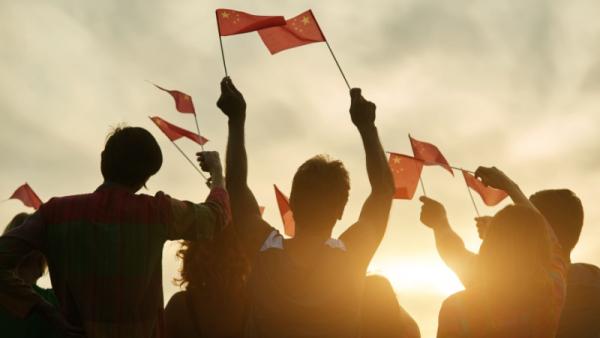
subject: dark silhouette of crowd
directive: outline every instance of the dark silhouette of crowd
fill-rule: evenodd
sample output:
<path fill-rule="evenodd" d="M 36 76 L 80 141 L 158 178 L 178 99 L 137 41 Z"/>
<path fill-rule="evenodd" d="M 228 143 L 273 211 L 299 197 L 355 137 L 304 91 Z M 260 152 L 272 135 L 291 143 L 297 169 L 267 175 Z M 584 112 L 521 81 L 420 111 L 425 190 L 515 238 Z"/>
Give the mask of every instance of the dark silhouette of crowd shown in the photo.
<path fill-rule="evenodd" d="M 122 338 L 197 337 L 420 337 L 419 327 L 401 306 L 388 279 L 367 273 L 367 269 L 385 234 L 395 190 L 394 181 L 376 126 L 376 106 L 357 88 L 350 90 L 349 122 L 354 124 L 363 145 L 366 173 L 371 189 L 354 224 L 336 238 L 332 238 L 333 230 L 345 211 L 350 189 L 349 174 L 341 161 L 319 154 L 301 164 L 293 177 L 289 201 L 295 221 L 295 235 L 288 239 L 263 219 L 256 199 L 248 184 L 249 166 L 245 142 L 246 100 L 228 76 L 221 81 L 221 95 L 216 104 L 228 119 L 228 137 L 224 173 L 218 152 L 202 151 L 197 154 L 198 165 L 210 175 L 210 192 L 204 202 L 183 201 L 160 192 L 152 196 L 137 192 L 162 168 L 162 151 L 153 136 L 141 127 L 119 127 L 110 134 L 101 155 L 101 171 L 104 181 L 95 191 L 50 199 L 33 214 L 18 214 L 0 238 L 0 336 L 5 337 L 118 337 Z M 476 217 L 476 228 L 482 241 L 478 254 L 467 250 L 461 238 L 454 232 L 442 203 L 423 195 L 420 221 L 432 230 L 440 257 L 457 275 L 466 289 L 447 298 L 440 307 L 437 337 L 444 338 L 472 337 L 535 338 L 600 338 L 600 269 L 593 265 L 571 262 L 570 255 L 579 238 L 584 221 L 582 203 L 570 189 L 542 190 L 527 198 L 517 183 L 495 167 L 479 167 L 474 175 L 487 186 L 506 191 L 513 201 L 493 216 Z M 174 294 L 164 307 L 161 262 L 165 241 L 180 240 L 181 275 L 176 281 L 184 290 Z M 53 289 L 42 289 L 35 284 L 48 268 Z"/>

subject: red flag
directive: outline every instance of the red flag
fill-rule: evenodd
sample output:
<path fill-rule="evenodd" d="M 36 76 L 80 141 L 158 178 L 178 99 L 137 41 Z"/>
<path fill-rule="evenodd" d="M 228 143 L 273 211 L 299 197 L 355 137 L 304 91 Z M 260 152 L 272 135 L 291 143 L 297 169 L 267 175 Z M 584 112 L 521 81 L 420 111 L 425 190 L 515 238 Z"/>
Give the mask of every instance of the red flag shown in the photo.
<path fill-rule="evenodd" d="M 200 145 L 204 144 L 209 141 L 205 138 L 197 134 L 184 129 L 174 125 L 164 120 L 159 117 L 149 117 L 161 130 L 171 141 L 175 141 L 181 138 L 181 137 L 185 137 L 195 142 Z"/>
<path fill-rule="evenodd" d="M 287 236 L 294 237 L 295 233 L 295 223 L 292 211 L 289 205 L 289 201 L 287 197 L 280 191 L 276 185 L 274 185 L 275 193 L 277 202 L 282 219 L 284 226 L 284 232 Z"/>
<path fill-rule="evenodd" d="M 293 18 L 287 20 L 285 25 L 259 30 L 259 35 L 272 55 L 284 50 L 312 43 L 326 41 L 314 16 L 311 9 Z"/>
<path fill-rule="evenodd" d="M 446 169 L 454 176 L 453 171 L 448 162 L 437 147 L 435 145 L 425 142 L 420 141 L 413 138 L 409 135 L 410 140 L 413 152 L 415 158 L 423 161 L 425 165 L 439 165 Z"/>
<path fill-rule="evenodd" d="M 27 183 L 26 183 L 21 186 L 13 193 L 9 199 L 17 199 L 21 201 L 25 206 L 32 207 L 37 210 L 41 206 L 42 202 L 38 196 Z"/>
<path fill-rule="evenodd" d="M 259 211 L 261 216 L 262 216 L 265 210 L 265 207 L 263 206 L 259 206 Z"/>
<path fill-rule="evenodd" d="M 395 194 L 394 198 L 399 199 L 412 199 L 414 195 L 418 185 L 423 166 L 423 162 L 412 157 L 394 153 L 390 153 L 389 162 L 388 162 L 393 175 L 395 187 Z"/>
<path fill-rule="evenodd" d="M 508 196 L 508 195 L 505 191 L 487 186 L 485 184 L 469 173 L 463 170 L 462 171 L 467 186 L 477 192 L 481 197 L 484 202 L 487 206 L 495 206 Z"/>
<path fill-rule="evenodd" d="M 283 16 L 258 16 L 230 9 L 217 9 L 216 11 L 218 27 L 220 36 L 226 36 L 233 35 L 255 31 L 269 27 L 285 25 L 286 22 Z"/>
<path fill-rule="evenodd" d="M 170 90 L 166 89 L 154 84 L 157 88 L 166 92 L 170 94 L 175 100 L 176 110 L 182 113 L 190 113 L 195 114 L 195 109 L 192 100 L 191 96 L 182 92 L 175 90 Z"/>

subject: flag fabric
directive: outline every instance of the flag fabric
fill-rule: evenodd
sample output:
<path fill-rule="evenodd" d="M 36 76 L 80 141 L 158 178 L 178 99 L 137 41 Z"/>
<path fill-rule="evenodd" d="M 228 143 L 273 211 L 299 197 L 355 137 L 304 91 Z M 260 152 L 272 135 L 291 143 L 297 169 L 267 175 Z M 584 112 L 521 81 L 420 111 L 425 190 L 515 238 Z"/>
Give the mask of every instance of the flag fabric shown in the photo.
<path fill-rule="evenodd" d="M 286 22 L 283 16 L 259 16 L 239 11 L 228 9 L 217 9 L 216 11 L 218 28 L 220 36 L 226 36 L 240 34 L 255 31 L 269 27 L 285 25 Z"/>
<path fill-rule="evenodd" d="M 324 42 L 326 40 L 311 10 L 307 11 L 299 15 L 286 21 L 286 25 L 259 30 L 259 34 L 263 42 L 269 50 L 271 54 L 275 54 L 281 51 L 292 48 L 316 42 Z"/>
<path fill-rule="evenodd" d="M 413 138 L 409 134 L 409 137 L 414 156 L 417 159 L 423 161 L 425 165 L 439 165 L 448 171 L 454 176 L 453 171 L 448 162 L 442 154 L 438 147 L 430 143 L 425 142 L 417 140 Z"/>
<path fill-rule="evenodd" d="M 282 219 L 284 226 L 284 232 L 287 236 L 294 237 L 295 233 L 295 223 L 292 211 L 289 205 L 289 201 L 287 197 L 280 191 L 276 185 L 274 185 L 275 193 L 277 202 Z"/>
<path fill-rule="evenodd" d="M 169 90 L 154 84 L 155 87 L 168 93 L 175 99 L 176 110 L 182 113 L 190 113 L 195 114 L 195 110 L 191 96 L 177 90 Z"/>
<path fill-rule="evenodd" d="M 259 206 L 259 211 L 261 216 L 263 216 L 265 209 L 265 207 L 263 206 Z"/>
<path fill-rule="evenodd" d="M 388 163 L 393 176 L 395 187 L 395 192 L 394 199 L 412 199 L 416 191 L 419 181 L 423 166 L 423 162 L 412 157 L 400 154 L 390 153 L 389 159 Z"/>
<path fill-rule="evenodd" d="M 204 145 L 209 140 L 197 134 L 184 129 L 174 125 L 164 120 L 159 117 L 149 117 L 157 126 L 171 141 L 175 141 L 183 137 L 185 137 L 195 142 L 200 145 Z"/>
<path fill-rule="evenodd" d="M 484 202 L 487 206 L 495 206 L 507 197 L 508 195 L 505 191 L 487 186 L 482 182 L 472 175 L 463 169 L 462 172 L 467 186 L 477 192 L 481 197 Z"/>
<path fill-rule="evenodd" d="M 9 199 L 17 199 L 21 201 L 25 206 L 31 207 L 37 210 L 42 205 L 42 201 L 29 185 L 25 183 L 15 190 L 15 192 L 11 195 Z"/>

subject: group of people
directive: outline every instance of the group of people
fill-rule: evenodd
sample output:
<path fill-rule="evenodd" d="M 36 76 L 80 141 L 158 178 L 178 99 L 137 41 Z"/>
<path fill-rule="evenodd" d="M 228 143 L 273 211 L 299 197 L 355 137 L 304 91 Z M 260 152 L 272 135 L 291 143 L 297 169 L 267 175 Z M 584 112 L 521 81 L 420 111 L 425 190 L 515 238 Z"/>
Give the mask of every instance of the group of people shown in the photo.
<path fill-rule="evenodd" d="M 160 192 L 153 196 L 137 193 L 162 166 L 162 153 L 154 137 L 142 127 L 117 128 L 109 137 L 100 158 L 104 182 L 92 193 L 51 199 L 32 215 L 18 215 L 0 238 L 0 336 L 5 337 L 91 337 L 152 338 L 169 337 L 420 337 L 418 325 L 401 306 L 388 280 L 380 276 L 366 275 L 368 266 L 385 233 L 395 189 L 394 182 L 375 125 L 376 105 L 364 98 L 359 88 L 350 90 L 350 118 L 362 139 L 371 191 L 363 205 L 358 220 L 335 240 L 331 231 L 342 216 L 348 199 L 350 186 L 348 174 L 342 162 L 319 154 L 300 165 L 293 179 L 289 202 L 297 225 L 294 238 L 285 238 L 262 218 L 257 202 L 247 182 L 248 164 L 245 143 L 246 102 L 228 76 L 221 81 L 221 96 L 216 104 L 228 118 L 229 130 L 224 172 L 217 152 L 204 151 L 197 154 L 200 167 L 210 174 L 210 192 L 204 203 L 183 202 Z M 491 217 L 477 218 L 477 229 L 483 241 L 478 254 L 469 252 L 451 227 L 442 203 L 422 196 L 421 221 L 433 230 L 439 254 L 463 282 L 465 290 L 449 297 L 440 309 L 437 337 L 600 338 L 600 269 L 590 264 L 571 264 L 570 253 L 578 240 L 583 223 L 582 202 L 569 190 L 544 190 L 528 198 L 513 181 L 497 168 L 480 167 L 476 174 L 486 185 L 506 191 L 514 202 Z M 166 240 L 183 240 L 178 255 L 183 261 L 179 283 L 184 289 L 163 305 L 161 254 Z M 53 290 L 40 289 L 35 283 L 48 267 Z"/>

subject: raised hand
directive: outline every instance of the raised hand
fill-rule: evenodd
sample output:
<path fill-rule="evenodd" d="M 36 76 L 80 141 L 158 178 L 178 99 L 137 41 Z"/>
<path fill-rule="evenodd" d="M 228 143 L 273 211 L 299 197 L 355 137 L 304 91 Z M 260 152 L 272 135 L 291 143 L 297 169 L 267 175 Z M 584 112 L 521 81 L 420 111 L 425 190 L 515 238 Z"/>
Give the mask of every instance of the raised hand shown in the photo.
<path fill-rule="evenodd" d="M 224 114 L 229 117 L 230 120 L 243 121 L 245 120 L 246 107 L 246 103 L 243 96 L 237 89 L 233 83 L 230 77 L 225 77 L 221 82 L 221 94 L 217 102 L 217 106 L 221 109 Z"/>
<path fill-rule="evenodd" d="M 215 151 L 203 151 L 197 153 L 197 160 L 199 163 L 202 170 L 206 172 L 210 173 L 210 178 L 208 183 L 211 188 L 216 187 L 223 187 L 224 185 L 223 171 L 220 159 L 219 153 Z"/>
<path fill-rule="evenodd" d="M 442 204 L 432 199 L 425 196 L 421 196 L 420 200 L 423 204 L 421 210 L 420 219 L 423 224 L 435 230 L 444 226 L 448 226 L 448 222 L 445 208 Z"/>
<path fill-rule="evenodd" d="M 515 184 L 511 179 L 500 170 L 495 167 L 480 167 L 475 171 L 475 176 L 481 179 L 484 184 L 491 187 L 503 190 L 509 192 L 514 188 Z"/>
<path fill-rule="evenodd" d="M 360 88 L 354 88 L 350 90 L 351 101 L 350 112 L 352 121 L 359 130 L 371 127 L 375 126 L 374 125 L 376 114 L 376 105 L 373 103 L 367 100 L 362 96 Z"/>
<path fill-rule="evenodd" d="M 479 217 L 475 217 L 476 225 L 478 232 L 479 238 L 483 240 L 485 237 L 487 233 L 490 224 L 493 217 L 489 216 L 481 216 Z"/>

